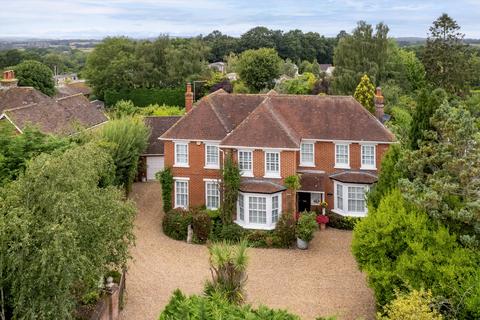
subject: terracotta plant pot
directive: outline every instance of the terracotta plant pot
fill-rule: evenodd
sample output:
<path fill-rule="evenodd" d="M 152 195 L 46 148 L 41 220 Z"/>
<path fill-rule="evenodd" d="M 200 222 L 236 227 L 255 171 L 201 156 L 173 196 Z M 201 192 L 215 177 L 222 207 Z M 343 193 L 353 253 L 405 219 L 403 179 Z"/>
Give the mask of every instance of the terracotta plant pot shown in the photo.
<path fill-rule="evenodd" d="M 308 242 L 305 241 L 299 238 L 297 238 L 297 247 L 302 250 L 304 250 L 308 249 Z"/>

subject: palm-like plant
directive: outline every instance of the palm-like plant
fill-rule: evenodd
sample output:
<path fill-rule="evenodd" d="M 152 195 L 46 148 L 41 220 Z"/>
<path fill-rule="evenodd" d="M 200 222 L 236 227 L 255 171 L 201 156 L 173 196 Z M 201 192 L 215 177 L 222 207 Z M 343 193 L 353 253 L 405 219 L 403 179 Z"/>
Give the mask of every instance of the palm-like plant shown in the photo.
<path fill-rule="evenodd" d="M 245 296 L 244 287 L 247 279 L 246 270 L 248 259 L 246 252 L 247 248 L 247 243 L 244 240 L 237 245 L 231 245 L 226 242 L 215 243 L 209 247 L 210 257 L 210 268 L 212 276 L 212 280 L 206 282 L 204 291 L 206 295 L 220 294 L 230 302 L 240 304 L 245 301 Z"/>

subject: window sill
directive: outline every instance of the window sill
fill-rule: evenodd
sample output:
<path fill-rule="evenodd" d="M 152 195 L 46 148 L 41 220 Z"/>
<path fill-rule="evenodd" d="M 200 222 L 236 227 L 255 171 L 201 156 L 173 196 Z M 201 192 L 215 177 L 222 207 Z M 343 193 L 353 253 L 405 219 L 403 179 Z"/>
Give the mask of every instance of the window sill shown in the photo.
<path fill-rule="evenodd" d="M 203 167 L 205 168 L 203 169 L 215 169 L 217 170 L 221 168 L 218 166 L 208 165 Z"/>
<path fill-rule="evenodd" d="M 189 165 L 187 164 L 174 164 L 173 167 L 184 168 L 189 168 Z"/>
<path fill-rule="evenodd" d="M 253 172 L 242 172 L 240 173 L 241 177 L 254 177 Z"/>
<path fill-rule="evenodd" d="M 302 167 L 316 167 L 314 163 L 300 163 L 299 166 Z"/>
<path fill-rule="evenodd" d="M 360 170 L 377 170 L 377 168 L 375 167 L 368 167 L 362 166 L 364 167 L 360 167 Z"/>
<path fill-rule="evenodd" d="M 263 224 L 254 224 L 246 223 L 243 221 L 237 220 L 233 221 L 238 225 L 245 229 L 265 230 L 274 230 L 276 226 L 276 223 L 270 224 L 271 225 Z"/>
<path fill-rule="evenodd" d="M 281 179 L 281 178 L 280 174 L 267 174 L 262 177 L 264 178 L 268 178 Z"/>
<path fill-rule="evenodd" d="M 333 167 L 336 169 L 350 169 L 352 168 L 348 165 L 345 165 L 337 164 Z"/>
<path fill-rule="evenodd" d="M 367 213 L 367 211 L 363 212 L 346 212 L 342 210 L 336 209 L 332 209 L 331 211 L 342 216 L 347 217 L 366 217 Z"/>
<path fill-rule="evenodd" d="M 176 205 L 175 207 L 174 205 L 174 209 L 178 209 L 178 208 L 186 210 L 188 210 L 188 206 L 180 206 Z"/>

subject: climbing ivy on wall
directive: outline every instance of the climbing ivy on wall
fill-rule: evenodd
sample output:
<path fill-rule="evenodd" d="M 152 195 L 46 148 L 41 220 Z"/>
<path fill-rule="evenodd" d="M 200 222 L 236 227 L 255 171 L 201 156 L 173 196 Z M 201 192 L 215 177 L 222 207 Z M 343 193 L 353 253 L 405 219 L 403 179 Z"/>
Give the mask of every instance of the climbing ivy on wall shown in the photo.
<path fill-rule="evenodd" d="M 165 213 L 169 212 L 172 208 L 172 195 L 173 185 L 174 181 L 172 172 L 170 167 L 168 167 L 163 170 L 159 172 L 156 173 L 156 178 L 160 181 L 162 188 L 162 195 L 163 207 L 164 213 Z"/>

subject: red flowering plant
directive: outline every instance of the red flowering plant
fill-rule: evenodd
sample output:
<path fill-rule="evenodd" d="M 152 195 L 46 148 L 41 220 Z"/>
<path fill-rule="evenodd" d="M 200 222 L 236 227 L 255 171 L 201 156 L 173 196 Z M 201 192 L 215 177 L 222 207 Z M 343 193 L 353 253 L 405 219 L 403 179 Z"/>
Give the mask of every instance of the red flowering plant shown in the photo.
<path fill-rule="evenodd" d="M 317 215 L 316 220 L 318 224 L 327 224 L 329 221 L 329 217 L 325 215 Z"/>

